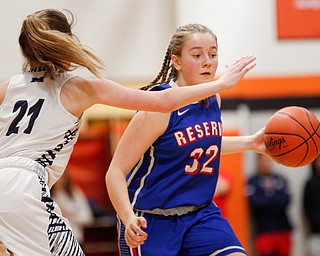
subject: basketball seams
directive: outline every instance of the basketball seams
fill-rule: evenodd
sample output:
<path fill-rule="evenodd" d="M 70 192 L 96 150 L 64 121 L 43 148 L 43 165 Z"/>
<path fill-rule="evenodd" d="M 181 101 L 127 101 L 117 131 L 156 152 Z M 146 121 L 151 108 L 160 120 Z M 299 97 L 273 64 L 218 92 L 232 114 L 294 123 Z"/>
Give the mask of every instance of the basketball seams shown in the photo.
<path fill-rule="evenodd" d="M 312 137 L 312 142 L 313 141 L 316 148 L 316 151 L 318 155 L 319 153 L 318 146 L 314 138 L 313 137 L 315 135 L 319 138 L 320 138 L 318 134 L 319 126 L 320 128 L 320 123 L 316 116 L 311 112 L 306 112 L 308 111 L 304 110 L 308 118 L 310 124 L 313 129 L 314 133 L 313 132 L 311 139 Z M 311 114 L 313 118 L 317 121 L 317 126 L 318 124 L 317 128 L 314 128 L 313 123 L 309 114 L 309 113 Z"/>
<path fill-rule="evenodd" d="M 310 112 L 305 109 L 301 108 L 298 109 L 300 109 L 304 112 L 311 127 L 313 131 L 313 133 L 310 133 L 308 129 L 299 121 L 295 118 L 289 113 L 287 113 L 279 111 L 278 114 L 288 117 L 292 120 L 293 120 L 300 125 L 299 126 L 303 128 L 307 133 L 309 136 L 306 140 L 303 136 L 303 138 L 307 144 L 310 139 L 312 140 L 316 149 L 317 154 L 319 154 L 318 147 L 316 142 L 313 137 L 315 135 L 320 136 L 316 133 L 319 129 L 320 123 L 314 115 Z M 315 128 L 312 121 L 310 116 L 309 113 L 310 113 L 313 115 L 314 119 L 318 121 L 318 126 L 315 130 Z M 291 133 L 287 133 L 289 134 L 282 133 L 285 135 L 296 135 L 298 134 Z M 273 134 L 278 134 L 274 132 Z"/>
<path fill-rule="evenodd" d="M 280 154 L 276 154 L 271 156 L 274 157 L 280 157 L 290 153 L 291 152 L 295 151 L 295 150 L 304 145 L 306 146 L 306 150 L 304 156 L 303 155 L 302 160 L 295 165 L 291 167 L 295 167 L 301 165 L 304 161 L 309 152 L 309 144 L 304 142 L 300 144 L 296 146 L 296 147 L 284 152 Z"/>
<path fill-rule="evenodd" d="M 290 113 L 279 112 L 278 114 L 284 115 L 288 117 L 293 120 L 301 126 L 299 127 L 301 127 L 311 136 L 310 132 L 306 128 L 305 126 L 301 124 L 302 123 L 295 118 L 291 116 L 293 115 L 288 114 Z M 310 120 L 308 114 L 306 113 L 308 117 L 309 122 L 310 124 Z M 313 128 L 312 124 L 311 127 Z"/>

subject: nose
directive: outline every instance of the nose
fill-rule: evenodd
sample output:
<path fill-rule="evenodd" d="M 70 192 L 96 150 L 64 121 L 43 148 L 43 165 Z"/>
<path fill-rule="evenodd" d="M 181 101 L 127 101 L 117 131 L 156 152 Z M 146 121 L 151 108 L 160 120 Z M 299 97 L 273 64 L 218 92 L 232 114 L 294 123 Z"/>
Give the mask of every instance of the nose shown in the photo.
<path fill-rule="evenodd" d="M 203 67 L 206 67 L 211 66 L 211 62 L 209 56 L 204 56 L 203 63 Z"/>

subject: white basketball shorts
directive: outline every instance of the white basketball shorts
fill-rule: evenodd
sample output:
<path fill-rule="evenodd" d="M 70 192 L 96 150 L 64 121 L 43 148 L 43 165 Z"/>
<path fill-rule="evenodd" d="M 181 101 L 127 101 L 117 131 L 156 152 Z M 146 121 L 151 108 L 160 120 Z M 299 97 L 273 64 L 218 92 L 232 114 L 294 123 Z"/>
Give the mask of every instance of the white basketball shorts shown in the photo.
<path fill-rule="evenodd" d="M 63 256 L 82 256 L 84 254 L 79 244 L 74 237 L 67 220 L 62 217 L 61 211 L 55 202 L 51 199 L 49 189 L 47 185 L 47 172 L 40 164 L 30 159 L 18 157 L 11 157 L 0 159 L 0 241 L 16 256 L 44 256 L 48 255 Z"/>

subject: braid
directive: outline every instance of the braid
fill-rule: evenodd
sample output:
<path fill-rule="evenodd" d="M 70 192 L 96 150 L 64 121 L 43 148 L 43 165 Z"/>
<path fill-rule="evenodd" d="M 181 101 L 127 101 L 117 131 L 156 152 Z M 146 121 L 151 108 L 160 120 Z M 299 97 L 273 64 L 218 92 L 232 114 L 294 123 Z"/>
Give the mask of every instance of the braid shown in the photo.
<path fill-rule="evenodd" d="M 181 56 L 183 45 L 185 41 L 188 36 L 197 33 L 209 33 L 217 40 L 216 35 L 207 27 L 203 25 L 199 24 L 190 24 L 183 26 L 179 27 L 173 35 L 170 42 L 166 52 L 164 60 L 160 71 L 154 80 L 153 80 L 147 85 L 141 88 L 143 90 L 148 90 L 155 86 L 155 85 L 167 83 L 171 80 L 176 81 L 178 77 L 178 72 L 174 67 L 171 61 L 172 55 Z M 205 104 L 206 108 L 209 104 L 208 99 L 201 100 Z"/>
<path fill-rule="evenodd" d="M 181 56 L 182 48 L 187 36 L 197 33 L 210 33 L 215 39 L 216 37 L 211 30 L 207 27 L 203 25 L 199 24 L 190 24 L 183 26 L 179 27 L 173 35 L 170 42 L 166 52 L 164 60 L 160 71 L 154 80 L 153 80 L 147 85 L 141 88 L 143 90 L 148 90 L 155 86 L 155 85 L 167 83 L 171 80 L 176 80 L 178 76 L 178 72 L 173 66 L 171 59 L 172 55 Z"/>
<path fill-rule="evenodd" d="M 154 80 L 153 80 L 147 85 L 141 88 L 143 90 L 149 90 L 156 85 L 165 83 L 169 82 L 171 78 L 170 76 L 172 73 L 171 54 L 172 56 L 170 47 L 168 47 L 166 53 L 162 66 L 160 71 Z M 171 71 L 169 76 L 168 78 L 168 73 L 171 68 Z"/>

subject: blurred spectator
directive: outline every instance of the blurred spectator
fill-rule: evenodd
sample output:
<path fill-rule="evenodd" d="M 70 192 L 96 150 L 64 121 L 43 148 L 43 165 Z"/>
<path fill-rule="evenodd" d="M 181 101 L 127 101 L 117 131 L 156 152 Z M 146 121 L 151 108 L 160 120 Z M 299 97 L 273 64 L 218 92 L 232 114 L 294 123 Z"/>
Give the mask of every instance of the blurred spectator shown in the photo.
<path fill-rule="evenodd" d="M 308 234 L 307 247 L 309 256 L 320 256 L 320 154 L 311 164 L 312 171 L 310 176 L 305 185 L 303 197 L 303 209 L 308 230 Z"/>
<path fill-rule="evenodd" d="M 254 235 L 253 233 L 255 251 L 257 256 L 286 256 L 290 255 L 292 248 L 291 235 L 292 237 L 292 227 L 287 212 L 290 200 L 290 195 L 287 180 L 282 176 L 272 171 L 272 161 L 270 156 L 257 154 L 257 168 L 256 172 L 248 181 L 248 198 L 254 225 Z"/>
<path fill-rule="evenodd" d="M 61 210 L 64 217 L 67 218 L 75 236 L 80 244 L 82 243 L 84 238 L 84 227 L 93 223 L 94 221 L 94 217 L 90 206 L 88 200 L 86 196 L 80 187 L 73 183 L 67 170 L 66 170 L 62 177 L 55 183 L 51 190 L 51 196 L 53 200 L 57 203 Z"/>

